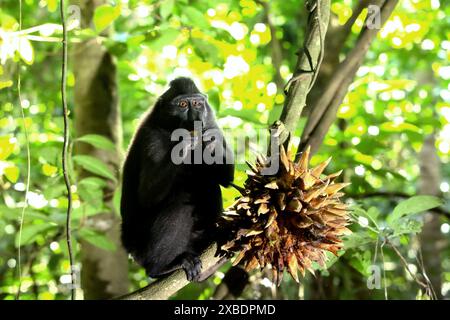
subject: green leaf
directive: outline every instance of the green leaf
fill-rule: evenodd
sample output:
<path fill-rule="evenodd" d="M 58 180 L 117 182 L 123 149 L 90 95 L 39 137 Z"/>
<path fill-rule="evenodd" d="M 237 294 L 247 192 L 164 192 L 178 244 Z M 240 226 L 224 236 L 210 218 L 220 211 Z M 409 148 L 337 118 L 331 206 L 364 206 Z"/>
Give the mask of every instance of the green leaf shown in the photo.
<path fill-rule="evenodd" d="M 210 27 L 210 25 L 208 21 L 205 17 L 203 13 L 200 11 L 191 6 L 183 8 L 183 12 L 187 19 L 194 25 L 200 28 L 202 28 L 206 29 Z"/>
<path fill-rule="evenodd" d="M 173 43 L 178 37 L 180 35 L 180 31 L 176 29 L 170 28 L 162 30 L 161 31 L 161 36 L 149 40 L 149 42 L 148 46 L 152 49 L 157 50 L 161 49 L 166 45 Z"/>
<path fill-rule="evenodd" d="M 380 211 L 375 207 L 370 207 L 367 212 L 367 216 L 374 222 L 376 223 L 377 219 L 380 215 Z"/>
<path fill-rule="evenodd" d="M 87 203 L 95 207 L 101 207 L 103 203 L 103 189 L 91 184 L 90 184 L 83 183 L 78 185 L 78 192 L 81 198 L 84 203 Z"/>
<path fill-rule="evenodd" d="M 56 0 L 47 0 L 47 7 L 50 12 L 55 12 L 58 7 L 58 1 Z"/>
<path fill-rule="evenodd" d="M 13 164 L 12 165 L 5 168 L 4 170 L 4 174 L 9 181 L 13 183 L 16 183 L 18 179 L 19 175 L 20 172 L 18 167 Z"/>
<path fill-rule="evenodd" d="M 398 124 L 393 122 L 385 122 L 380 125 L 380 130 L 387 132 L 402 133 L 406 131 L 414 132 L 417 133 L 421 133 L 422 129 L 410 123 L 402 123 Z"/>
<path fill-rule="evenodd" d="M 93 20 L 94 22 L 95 28 L 97 32 L 101 32 L 102 31 L 107 27 L 116 19 L 120 16 L 121 12 L 121 6 L 119 5 L 114 7 L 110 5 L 104 4 L 106 5 L 99 6 L 95 11 Z"/>
<path fill-rule="evenodd" d="M 376 241 L 376 234 L 375 236 L 371 236 L 371 232 L 372 234 L 374 233 L 368 230 L 363 231 L 365 232 L 355 232 L 350 235 L 345 237 L 344 242 L 344 249 L 360 248 L 365 245 L 368 244 L 375 243 Z"/>
<path fill-rule="evenodd" d="M 110 179 L 114 181 L 118 181 L 117 180 L 114 174 L 110 168 L 104 163 L 100 160 L 91 156 L 83 155 L 77 155 L 73 157 L 73 161 L 79 165 L 84 169 L 90 172 L 106 178 Z"/>
<path fill-rule="evenodd" d="M 15 144 L 11 138 L 12 137 L 7 136 L 4 136 L 0 137 L 0 160 L 4 160 L 8 158 L 11 153 L 13 152 L 15 145 Z"/>
<path fill-rule="evenodd" d="M 105 208 L 102 202 L 101 204 L 96 206 L 91 204 L 92 203 L 83 202 L 81 205 L 73 210 L 72 218 L 74 221 L 82 219 L 84 219 L 88 217 L 100 214 L 105 212 L 108 211 L 108 208 Z"/>
<path fill-rule="evenodd" d="M 116 147 L 112 141 L 106 137 L 101 135 L 92 134 L 88 134 L 83 136 L 76 139 L 77 141 L 81 141 L 89 144 L 95 147 L 100 149 L 111 150 L 115 150 Z"/>
<path fill-rule="evenodd" d="M 55 199 L 61 196 L 65 197 L 66 191 L 67 193 L 66 187 L 62 180 L 62 175 L 58 175 L 47 179 L 48 184 L 47 185 L 48 187 L 43 188 L 43 193 L 45 198 L 51 200 L 51 199 Z"/>
<path fill-rule="evenodd" d="M 162 18 L 165 19 L 172 13 L 174 7 L 175 1 L 173 0 L 164 0 L 166 1 L 162 1 L 160 8 L 160 13 Z"/>
<path fill-rule="evenodd" d="M 368 268 L 372 265 L 371 256 L 371 251 L 367 250 L 363 252 L 355 252 L 352 256 L 349 262 L 352 267 L 353 267 L 364 276 L 368 276 Z"/>
<path fill-rule="evenodd" d="M 423 195 L 415 196 L 410 198 L 399 203 L 394 209 L 391 215 L 387 219 L 388 224 L 392 226 L 403 216 L 410 215 L 425 211 L 442 205 L 442 200 L 438 198 L 433 196 Z"/>
<path fill-rule="evenodd" d="M 93 189 L 100 189 L 104 188 L 107 184 L 106 181 L 100 178 L 96 177 L 87 177 L 78 182 L 78 185 L 81 185 L 87 188 L 88 189 L 92 188 Z"/>
<path fill-rule="evenodd" d="M 54 223 L 55 224 L 59 224 L 49 215 L 45 214 L 41 212 L 35 211 L 29 211 L 28 208 L 25 214 L 26 214 L 26 219 L 41 220 L 48 222 Z M 65 213 L 64 212 L 63 216 L 66 217 Z"/>
<path fill-rule="evenodd" d="M 194 49 L 197 55 L 205 61 L 213 62 L 216 61 L 221 58 L 221 54 L 217 47 L 209 42 L 199 38 L 191 38 L 191 41 L 194 47 Z"/>
<path fill-rule="evenodd" d="M 423 223 L 412 219 L 403 218 L 396 221 L 398 222 L 394 224 L 393 229 L 393 237 L 396 237 L 407 234 L 416 234 L 420 233 L 423 225 Z"/>
<path fill-rule="evenodd" d="M 0 90 L 5 88 L 10 87 L 13 85 L 13 81 L 9 80 L 3 81 L 0 80 Z"/>
<path fill-rule="evenodd" d="M 52 229 L 56 228 L 56 225 L 46 223 L 44 224 L 38 224 L 28 225 L 23 227 L 22 232 L 20 244 L 20 246 L 23 246 L 32 243 L 36 238 L 39 234 L 41 234 L 45 237 L 50 229 Z M 17 232 L 15 240 L 15 244 L 16 248 L 19 247 L 19 240 L 20 234 L 21 233 Z"/>
<path fill-rule="evenodd" d="M 102 249 L 109 251 L 115 251 L 116 247 L 116 245 L 105 235 L 91 229 L 85 228 L 83 228 L 79 230 L 78 235 L 84 240 Z"/>

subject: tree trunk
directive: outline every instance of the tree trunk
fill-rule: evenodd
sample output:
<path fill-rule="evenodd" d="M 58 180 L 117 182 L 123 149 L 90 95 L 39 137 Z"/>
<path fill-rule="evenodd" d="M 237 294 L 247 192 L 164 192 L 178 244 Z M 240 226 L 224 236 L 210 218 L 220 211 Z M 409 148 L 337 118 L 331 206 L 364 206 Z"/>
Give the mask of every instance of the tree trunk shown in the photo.
<path fill-rule="evenodd" d="M 75 81 L 74 95 L 75 99 L 75 127 L 77 136 L 82 136 L 88 134 L 96 134 L 105 136 L 112 140 L 117 146 L 116 151 L 108 151 L 97 149 L 85 143 L 78 143 L 75 147 L 75 153 L 89 155 L 101 160 L 110 166 L 118 178 L 121 158 L 122 134 L 120 112 L 117 93 L 116 66 L 112 56 L 96 39 L 90 39 L 74 46 L 73 54 Z M 87 218 L 86 225 L 105 234 L 118 248 L 114 251 L 107 251 L 81 240 L 81 260 L 82 264 L 81 281 L 85 299 L 106 299 L 126 293 L 129 285 L 128 278 L 128 266 L 127 255 L 120 242 L 120 222 L 119 215 L 112 210 Z M 81 19 L 81 27 L 85 28 L 92 24 L 92 18 L 96 7 L 106 2 L 102 0 L 75 0 L 71 2 L 80 7 Z M 105 196 L 104 201 L 111 209 L 112 195 L 118 186 L 110 180 L 104 191 Z M 88 172 L 81 172 L 82 177 L 89 176 Z"/>
<path fill-rule="evenodd" d="M 442 298 L 441 292 L 442 280 L 441 252 L 445 244 L 445 239 L 440 231 L 440 227 L 441 223 L 439 215 L 428 212 L 424 218 L 424 224 L 420 238 L 424 268 L 433 286 L 435 292 L 438 298 Z M 440 165 L 440 161 L 436 151 L 434 135 L 430 135 L 425 139 L 423 147 L 419 156 L 420 164 L 420 182 L 419 193 L 428 195 L 441 196 L 439 187 L 441 178 Z"/>

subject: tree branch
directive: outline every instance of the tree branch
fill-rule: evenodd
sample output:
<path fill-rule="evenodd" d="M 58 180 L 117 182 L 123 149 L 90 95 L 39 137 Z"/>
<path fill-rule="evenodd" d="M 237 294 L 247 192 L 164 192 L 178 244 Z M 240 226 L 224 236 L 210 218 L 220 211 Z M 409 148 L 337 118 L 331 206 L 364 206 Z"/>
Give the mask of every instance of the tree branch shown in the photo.
<path fill-rule="evenodd" d="M 324 0 L 322 1 L 306 1 L 307 6 L 313 4 L 310 11 L 304 44 L 296 65 L 293 76 L 286 85 L 287 95 L 280 119 L 286 129 L 286 133 L 279 138 L 282 144 L 295 131 L 301 114 L 305 104 L 306 98 L 317 76 L 317 73 L 323 56 L 324 42 L 325 35 L 328 27 L 330 14 L 330 0 Z"/>
<path fill-rule="evenodd" d="M 336 118 L 337 111 L 345 96 L 351 83 L 365 56 L 371 44 L 375 38 L 378 32 L 377 28 L 369 29 L 366 23 L 360 34 L 356 44 L 344 60 L 335 71 L 328 85 L 324 91 L 321 97 L 314 106 L 303 131 L 300 144 L 298 149 L 297 158 L 307 145 L 311 145 L 311 154 L 315 153 L 320 145 L 329 128 Z M 382 25 L 386 22 L 399 0 L 378 0 L 374 4 L 380 6 L 380 20 Z"/>
<path fill-rule="evenodd" d="M 180 269 L 167 276 L 159 279 L 152 283 L 136 291 L 118 298 L 120 300 L 165 300 L 189 283 L 183 270 Z M 208 271 L 215 268 L 223 259 L 215 256 L 217 249 L 217 244 L 214 243 L 206 249 L 201 256 L 202 265 L 204 270 L 207 270 L 203 273 L 209 273 Z"/>

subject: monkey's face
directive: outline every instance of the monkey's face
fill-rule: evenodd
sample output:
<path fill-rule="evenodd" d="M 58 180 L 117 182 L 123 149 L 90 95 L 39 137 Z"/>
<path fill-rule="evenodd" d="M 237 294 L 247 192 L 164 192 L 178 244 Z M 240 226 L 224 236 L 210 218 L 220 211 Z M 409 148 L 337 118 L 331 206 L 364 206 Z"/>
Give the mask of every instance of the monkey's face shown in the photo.
<path fill-rule="evenodd" d="M 189 130 L 194 130 L 194 121 L 201 121 L 204 127 L 206 124 L 207 117 L 208 115 L 209 107 L 206 96 L 200 93 L 193 94 L 187 94 L 179 95 L 170 101 L 167 111 L 169 112 L 171 118 L 177 119 L 178 125 L 179 128 L 183 128 Z"/>

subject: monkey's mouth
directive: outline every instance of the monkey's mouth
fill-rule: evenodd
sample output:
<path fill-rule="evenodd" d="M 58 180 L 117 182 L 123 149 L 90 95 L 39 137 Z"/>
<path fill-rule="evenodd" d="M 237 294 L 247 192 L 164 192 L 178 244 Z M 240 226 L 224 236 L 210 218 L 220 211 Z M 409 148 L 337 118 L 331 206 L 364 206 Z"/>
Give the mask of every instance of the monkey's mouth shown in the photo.
<path fill-rule="evenodd" d="M 200 134 L 201 132 L 205 130 L 205 129 L 203 126 L 203 121 L 201 125 L 197 124 L 194 123 L 200 121 L 187 121 L 183 123 L 182 123 L 181 127 L 189 131 L 191 134 L 196 131 Z"/>

